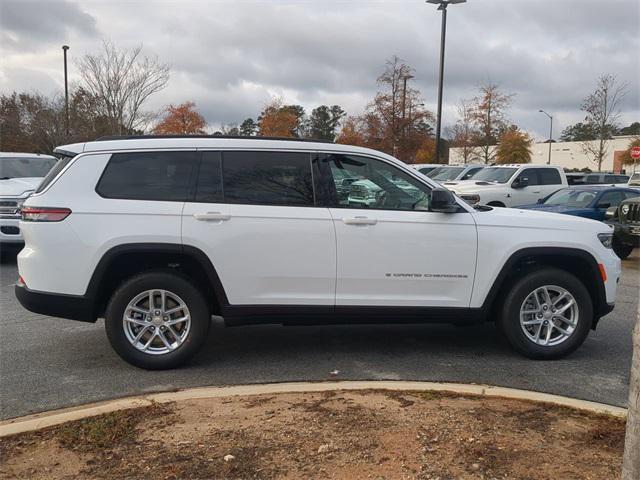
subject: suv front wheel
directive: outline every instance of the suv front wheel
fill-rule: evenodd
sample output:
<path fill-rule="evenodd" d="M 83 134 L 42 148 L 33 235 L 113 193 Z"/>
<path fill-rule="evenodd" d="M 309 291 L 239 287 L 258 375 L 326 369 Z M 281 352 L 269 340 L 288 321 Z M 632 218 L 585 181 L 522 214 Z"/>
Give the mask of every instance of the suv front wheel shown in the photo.
<path fill-rule="evenodd" d="M 586 288 L 574 275 L 562 270 L 551 268 L 542 268 L 527 274 L 518 280 L 507 294 L 503 306 L 499 327 L 514 348 L 527 357 L 537 359 L 556 359 L 569 354 L 579 347 L 585 340 L 591 327 L 593 316 L 593 308 L 590 296 Z"/>
<path fill-rule="evenodd" d="M 189 360 L 198 350 L 207 337 L 210 324 L 210 313 L 203 295 L 190 281 L 174 273 L 162 272 L 150 272 L 132 278 L 122 284 L 112 295 L 105 312 L 105 327 L 108 338 L 115 351 L 126 361 L 138 367 L 146 369 L 168 369 L 177 367 Z"/>

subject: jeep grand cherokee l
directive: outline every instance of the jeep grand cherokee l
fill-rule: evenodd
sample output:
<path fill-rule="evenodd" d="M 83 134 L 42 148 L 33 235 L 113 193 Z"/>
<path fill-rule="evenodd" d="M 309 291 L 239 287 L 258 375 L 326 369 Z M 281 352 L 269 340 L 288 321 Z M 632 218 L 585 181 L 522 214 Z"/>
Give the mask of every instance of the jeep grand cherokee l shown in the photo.
<path fill-rule="evenodd" d="M 21 225 L 27 246 L 18 255 L 19 278 L 14 291 L 22 305 L 33 312 L 91 322 L 104 317 L 107 335 L 116 352 L 131 364 L 150 369 L 172 368 L 188 360 L 205 343 L 212 315 L 221 315 L 228 326 L 250 323 L 310 324 L 350 322 L 447 322 L 463 325 L 494 321 L 517 351 L 532 358 L 549 359 L 564 356 L 580 346 L 601 317 L 612 310 L 621 263 L 611 249 L 612 229 L 603 223 L 553 214 L 479 206 L 475 209 L 414 169 L 386 154 L 365 148 L 317 142 L 212 137 L 162 138 L 112 138 L 61 147 L 55 151 L 65 156 L 61 170 L 24 203 Z M 380 193 L 366 205 L 353 204 L 337 191 L 336 179 L 357 178 L 374 184 Z"/>

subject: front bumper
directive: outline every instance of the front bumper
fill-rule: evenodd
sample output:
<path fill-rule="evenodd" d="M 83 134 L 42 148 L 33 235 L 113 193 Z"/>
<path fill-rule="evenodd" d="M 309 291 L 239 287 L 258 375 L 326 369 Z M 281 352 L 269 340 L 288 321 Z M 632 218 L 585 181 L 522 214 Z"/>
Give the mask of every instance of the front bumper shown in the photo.
<path fill-rule="evenodd" d="M 631 224 L 621 223 L 614 221 L 609 221 L 608 224 L 614 226 L 614 240 L 624 245 L 636 247 L 640 247 L 640 224 Z"/>
<path fill-rule="evenodd" d="M 43 315 L 87 322 L 96 322 L 96 317 L 94 311 L 94 304 L 88 297 L 84 296 L 69 295 L 54 293 L 33 291 L 28 289 L 23 283 L 18 282 L 14 288 L 14 292 L 17 299 L 24 308 L 32 312 Z"/>

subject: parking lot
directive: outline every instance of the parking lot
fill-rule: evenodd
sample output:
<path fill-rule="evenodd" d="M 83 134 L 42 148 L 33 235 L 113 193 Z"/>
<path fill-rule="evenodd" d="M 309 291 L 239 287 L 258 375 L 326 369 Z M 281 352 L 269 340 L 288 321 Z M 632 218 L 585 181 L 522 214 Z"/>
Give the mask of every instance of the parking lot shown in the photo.
<path fill-rule="evenodd" d="M 550 362 L 535 362 L 519 356 L 501 339 L 491 324 L 468 328 L 458 328 L 448 325 L 413 325 L 297 327 L 263 326 L 225 328 L 217 321 L 204 349 L 188 367 L 171 371 L 143 371 L 126 364 L 112 350 L 106 338 L 102 322 L 87 324 L 37 315 L 22 309 L 14 297 L 12 285 L 18 277 L 15 256 L 7 255 L 0 268 L 0 337 L 0 417 L 4 419 L 40 411 L 147 392 L 198 386 L 310 380 L 373 379 L 448 381 L 482 383 L 543 391 L 622 406 L 626 404 L 632 351 L 630 337 L 637 313 L 640 281 L 640 256 L 637 249 L 624 263 L 615 312 L 602 319 L 597 331 L 592 333 L 582 347 L 566 359 Z"/>

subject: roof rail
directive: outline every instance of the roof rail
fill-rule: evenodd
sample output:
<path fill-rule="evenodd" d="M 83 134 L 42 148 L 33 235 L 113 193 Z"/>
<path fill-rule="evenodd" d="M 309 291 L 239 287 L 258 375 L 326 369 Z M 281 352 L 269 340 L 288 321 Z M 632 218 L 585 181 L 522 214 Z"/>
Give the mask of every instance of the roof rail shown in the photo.
<path fill-rule="evenodd" d="M 307 138 L 287 137 L 248 136 L 237 135 L 212 135 L 123 135 L 103 136 L 93 141 L 131 140 L 140 139 L 164 139 L 168 138 L 172 139 L 189 138 L 241 139 L 244 140 L 269 140 L 290 141 L 303 142 L 326 143 L 335 143 L 329 140 Z"/>

